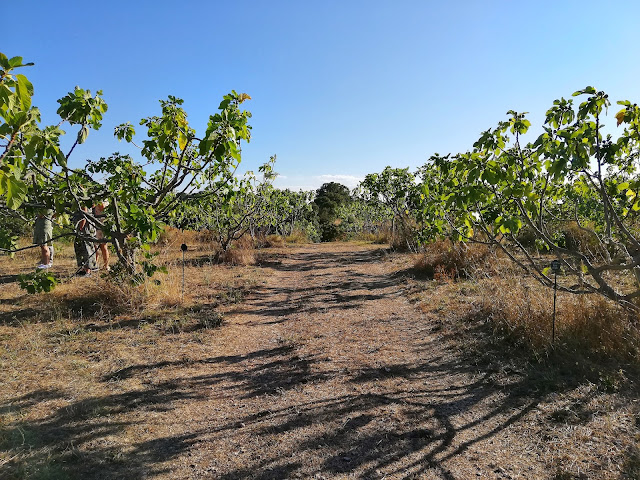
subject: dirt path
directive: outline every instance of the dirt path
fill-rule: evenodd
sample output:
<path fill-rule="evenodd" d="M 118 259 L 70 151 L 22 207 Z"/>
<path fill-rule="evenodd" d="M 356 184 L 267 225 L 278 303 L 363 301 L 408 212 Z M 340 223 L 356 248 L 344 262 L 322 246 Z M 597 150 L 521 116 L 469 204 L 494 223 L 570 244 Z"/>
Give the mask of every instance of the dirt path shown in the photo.
<path fill-rule="evenodd" d="M 261 267 L 231 268 L 211 264 L 197 251 L 187 275 L 195 300 L 190 307 L 167 308 L 140 318 L 65 318 L 25 321 L 34 306 L 14 288 L 0 302 L 5 311 L 0 322 L 0 478 L 64 480 L 97 479 L 348 479 L 593 479 L 620 480 L 640 477 L 640 453 L 628 446 L 640 438 L 640 415 L 635 394 L 618 395 L 576 375 L 571 365 L 555 369 L 515 361 L 491 347 L 479 351 L 475 339 L 492 340 L 481 320 L 465 321 L 479 297 L 472 283 L 418 282 L 408 274 L 410 258 L 406 255 L 388 255 L 379 246 L 335 243 L 286 248 L 267 256 Z M 227 310 L 221 328 L 203 328 L 213 323 L 220 308 Z M 187 317 L 199 321 L 193 328 L 172 328 Z M 234 286 L 254 285 L 245 300 Z M 96 287 L 79 281 L 67 290 Z"/>
<path fill-rule="evenodd" d="M 214 356 L 193 361 L 175 371 L 174 386 L 183 393 L 169 414 L 158 414 L 158 428 L 166 434 L 166 462 L 148 474 L 166 472 L 166 478 L 267 479 L 300 478 L 331 478 L 394 479 L 545 478 L 543 463 L 527 457 L 530 439 L 521 438 L 522 428 L 512 433 L 512 428 L 535 404 L 518 395 L 518 387 L 505 391 L 480 370 L 463 361 L 443 336 L 432 332 L 433 323 L 418 312 L 402 292 L 407 282 L 394 272 L 399 268 L 378 247 L 343 244 L 306 246 L 264 266 L 269 272 L 266 282 L 231 315 L 220 332 Z M 504 459 L 521 457 L 516 463 Z"/>

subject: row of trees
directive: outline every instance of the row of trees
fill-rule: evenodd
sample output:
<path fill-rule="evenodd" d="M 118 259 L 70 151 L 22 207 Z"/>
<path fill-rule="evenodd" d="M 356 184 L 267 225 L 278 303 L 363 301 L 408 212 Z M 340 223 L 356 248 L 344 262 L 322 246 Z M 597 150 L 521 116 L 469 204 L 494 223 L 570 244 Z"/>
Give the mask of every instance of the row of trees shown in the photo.
<path fill-rule="evenodd" d="M 60 121 L 57 125 L 41 127 L 39 110 L 32 105 L 33 87 L 27 77 L 17 71 L 32 64 L 24 64 L 21 57 L 10 58 L 0 53 L 0 149 L 0 215 L 28 221 L 38 209 L 52 209 L 59 214 L 60 223 L 69 228 L 61 235 L 78 235 L 68 223 L 68 213 L 88 209 L 84 214 L 85 220 L 104 232 L 104 239 L 85 238 L 93 242 L 107 242 L 112 244 L 122 266 L 131 276 L 139 272 L 137 253 L 155 240 L 163 225 L 175 218 L 177 206 L 185 199 L 205 189 L 208 195 L 215 195 L 230 182 L 240 161 L 241 142 L 250 140 L 249 112 L 239 108 L 250 96 L 233 92 L 224 96 L 217 113 L 211 115 L 205 131 L 199 135 L 190 126 L 180 99 L 171 96 L 160 103 L 161 114 L 142 119 L 139 124 L 146 133 L 141 141 L 133 141 L 137 131 L 129 122 L 115 128 L 115 137 L 138 147 L 145 167 L 127 155 L 114 154 L 96 161 L 88 161 L 84 169 L 70 168 L 69 162 L 76 147 L 86 141 L 90 129 L 99 129 L 107 106 L 99 90 L 95 95 L 78 87 L 58 101 Z M 0 228 L 0 248 L 7 252 L 15 251 L 15 239 L 5 228 Z M 73 144 L 64 152 L 60 143 L 65 124 L 75 130 Z M 105 200 L 109 203 L 104 215 L 98 218 L 91 214 L 91 205 Z"/>
<path fill-rule="evenodd" d="M 39 211 L 54 210 L 62 228 L 60 236 L 75 236 L 91 242 L 111 244 L 118 257 L 121 270 L 134 277 L 155 272 L 148 254 L 139 258 L 157 238 L 164 225 L 212 230 L 223 253 L 241 236 L 272 233 L 289 235 L 299 228 L 313 241 L 331 237 L 330 226 L 334 218 L 332 184 L 314 196 L 313 192 L 294 192 L 273 188 L 275 155 L 260 168 L 257 176 L 250 172 L 241 177 L 235 174 L 241 159 L 241 142 L 250 140 L 249 112 L 240 108 L 250 95 L 232 92 L 224 96 L 216 113 L 212 114 L 204 132 L 199 134 L 190 125 L 181 99 L 172 96 L 160 102 L 160 114 L 141 119 L 138 128 L 128 122 L 115 128 L 114 137 L 139 148 L 141 161 L 118 153 L 85 163 L 84 168 L 71 168 L 73 151 L 86 140 L 91 129 L 98 130 L 108 107 L 99 90 L 94 94 L 78 87 L 58 101 L 60 121 L 56 125 L 42 126 L 39 109 L 32 104 L 34 88 L 22 71 L 33 64 L 24 62 L 21 57 L 9 58 L 0 52 L 0 218 L 0 251 L 11 253 L 17 251 L 16 225 L 28 225 Z M 71 214 L 81 210 L 85 220 L 104 233 L 104 238 L 89 237 L 76 231 L 69 221 Z M 73 129 L 72 145 L 66 151 L 62 148 L 63 127 Z M 103 215 L 94 216 L 91 206 L 102 202 L 108 204 Z"/>
<path fill-rule="evenodd" d="M 241 159 L 241 142 L 250 140 L 249 113 L 240 107 L 250 96 L 233 92 L 226 95 L 200 135 L 190 126 L 180 99 L 172 97 L 160 102 L 160 114 L 140 120 L 141 140 L 130 122 L 116 127 L 114 136 L 139 148 L 144 165 L 129 156 L 116 154 L 87 163 L 82 170 L 68 166 L 76 146 L 85 142 L 91 129 L 99 129 L 107 106 L 101 94 L 77 88 L 59 100 L 59 124 L 42 127 L 38 109 L 32 105 L 33 87 L 21 70 L 32 65 L 0 53 L 0 214 L 4 220 L 0 229 L 0 250 L 15 252 L 15 238 L 7 227 L 11 220 L 28 222 L 39 208 L 55 209 L 66 228 L 61 235 L 78 235 L 67 222 L 68 214 L 107 199 L 109 205 L 101 218 L 85 211 L 85 219 L 104 232 L 104 239 L 86 239 L 111 243 L 123 269 L 130 275 L 153 272 L 150 261 L 137 258 L 155 240 L 165 223 L 185 228 L 213 230 L 223 251 L 244 235 L 263 233 L 291 234 L 298 227 L 315 240 L 331 240 L 355 233 L 374 232 L 384 226 L 411 250 L 443 236 L 455 243 L 481 242 L 498 249 L 547 287 L 553 283 L 541 251 L 551 252 L 561 260 L 567 280 L 559 288 L 571 293 L 598 293 L 634 310 L 640 291 L 639 174 L 640 111 L 637 105 L 624 100 L 615 118 L 621 132 L 616 139 L 602 132 L 610 103 L 607 94 L 590 87 L 573 93 L 581 102 L 560 98 L 548 109 L 540 136 L 525 142 L 530 123 L 524 113 L 509 111 L 507 120 L 483 133 L 468 152 L 434 156 L 417 171 L 390 167 L 367 176 L 354 192 L 336 183 L 325 184 L 316 192 L 292 192 L 273 188 L 275 156 L 261 167 L 257 176 L 250 172 L 242 177 L 235 174 Z M 65 152 L 62 147 L 63 127 L 73 129 L 73 143 Z"/>
<path fill-rule="evenodd" d="M 640 168 L 640 108 L 628 101 L 618 101 L 623 108 L 615 114 L 615 121 L 622 130 L 617 139 L 603 133 L 604 122 L 610 102 L 607 93 L 588 87 L 574 93 L 572 97 L 583 97 L 578 106 L 570 99 L 557 99 L 547 112 L 541 135 L 526 143 L 525 136 L 531 126 L 524 113 L 509 111 L 507 120 L 484 132 L 470 151 L 442 156 L 437 154 L 413 174 L 406 169 L 385 169 L 382 173 L 368 175 L 361 185 L 362 198 L 385 206 L 394 224 L 409 232 L 408 241 L 424 244 L 438 238 L 448 238 L 455 243 L 484 243 L 501 250 L 514 262 L 545 286 L 554 286 L 547 259 L 539 255 L 539 251 L 550 252 L 560 260 L 565 274 L 559 289 L 575 294 L 598 293 L 632 310 L 639 310 L 636 300 L 640 295 Z"/>
<path fill-rule="evenodd" d="M 311 192 L 295 192 L 273 188 L 272 182 L 277 175 L 274 171 L 275 155 L 270 160 L 259 168 L 260 178 L 256 177 L 252 171 L 248 172 L 242 177 L 233 176 L 224 180 L 222 185 L 218 184 L 210 186 L 190 196 L 185 196 L 176 208 L 176 217 L 171 221 L 173 225 L 182 229 L 207 230 L 213 233 L 216 242 L 220 248 L 220 253 L 226 252 L 235 242 L 247 234 L 254 238 L 259 235 L 276 234 L 286 236 L 290 235 L 297 229 L 304 231 L 309 237 L 316 238 L 315 227 L 312 216 Z"/>

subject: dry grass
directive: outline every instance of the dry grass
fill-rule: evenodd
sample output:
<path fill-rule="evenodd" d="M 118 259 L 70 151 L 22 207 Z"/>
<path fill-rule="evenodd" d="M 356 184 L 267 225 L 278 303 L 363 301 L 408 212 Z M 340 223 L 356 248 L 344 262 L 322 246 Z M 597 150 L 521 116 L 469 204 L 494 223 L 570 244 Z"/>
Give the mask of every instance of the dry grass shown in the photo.
<path fill-rule="evenodd" d="M 602 246 L 594 234 L 590 233 L 579 226 L 574 220 L 570 222 L 553 223 L 548 226 L 551 235 L 559 245 L 569 249 L 584 252 L 588 257 L 595 258 L 603 258 L 604 253 L 602 249 Z M 536 251 L 536 236 L 530 227 L 526 226 L 519 231 L 517 237 L 518 241 L 525 247 L 532 251 Z M 594 225 L 588 223 L 584 226 L 595 231 Z"/>
<path fill-rule="evenodd" d="M 97 276 L 91 279 L 75 278 L 62 284 L 49 295 L 46 301 L 50 303 L 52 308 L 68 308 L 75 312 L 79 312 L 81 308 L 86 312 L 100 312 L 99 317 L 112 318 L 119 314 L 138 315 L 144 311 L 169 308 L 175 308 L 182 305 L 189 305 L 193 303 L 193 296 L 187 287 L 182 293 L 182 271 L 178 268 L 171 268 L 168 274 L 157 273 L 153 278 L 147 279 L 141 284 L 134 284 L 127 282 L 116 282 L 106 276 Z"/>
<path fill-rule="evenodd" d="M 40 249 L 37 247 L 21 251 L 16 253 L 12 259 L 4 255 L 0 255 L 0 265 L 3 267 L 1 273 L 10 273 L 17 270 L 28 270 L 40 263 Z M 54 263 L 58 260 L 75 260 L 74 246 L 72 242 L 65 242 L 57 241 L 53 243 L 55 248 L 54 257 Z M 26 247 L 31 245 L 32 238 L 21 238 L 18 242 L 18 247 Z"/>
<path fill-rule="evenodd" d="M 181 237 L 159 248 L 159 261 L 169 266 L 169 274 L 137 287 L 112 284 L 99 277 L 66 279 L 52 294 L 25 296 L 12 281 L 0 285 L 0 478 L 54 480 L 73 478 L 435 478 L 463 479 L 470 478 L 592 478 L 611 480 L 639 478 L 637 385 L 635 321 L 601 300 L 558 295 L 557 346 L 550 348 L 551 291 L 512 274 L 499 257 L 478 257 L 490 274 L 422 281 L 411 277 L 413 256 L 384 253 L 370 245 L 332 243 L 262 252 L 273 257 L 266 267 L 218 265 L 207 243 L 190 245 L 185 264 L 186 293 L 182 300 Z M 14 261 L 0 257 L 2 276 L 34 268 L 38 255 L 31 252 Z M 64 247 L 54 270 L 63 275 L 75 268 Z M 405 301 L 408 290 L 416 305 Z"/>
<path fill-rule="evenodd" d="M 239 266 L 255 265 L 256 259 L 254 250 L 259 242 L 254 241 L 250 235 L 246 234 L 239 239 L 234 241 L 227 250 L 223 252 L 216 240 L 216 233 L 208 230 L 196 231 L 184 231 L 171 227 L 165 227 L 156 245 L 157 250 L 161 253 L 161 257 L 166 256 L 171 252 L 179 251 L 181 244 L 186 244 L 190 250 L 200 252 L 208 252 L 212 262 L 220 262 L 228 265 Z M 267 247 L 281 245 L 271 245 L 267 242 L 262 241 L 262 246 Z"/>
<path fill-rule="evenodd" d="M 271 234 L 266 236 L 264 242 L 264 246 L 269 247 L 280 248 L 285 246 L 285 238 L 280 235 Z"/>
<path fill-rule="evenodd" d="M 254 265 L 256 261 L 255 251 L 253 249 L 235 248 L 233 247 L 222 253 L 221 252 L 220 258 L 222 262 L 226 264 L 235 266 L 240 265 Z"/>
<path fill-rule="evenodd" d="M 399 252 L 413 252 L 417 251 L 418 246 L 415 239 L 416 227 L 415 221 L 406 219 L 406 223 L 398 221 L 394 232 L 392 232 L 390 228 L 387 238 L 391 248 Z"/>
<path fill-rule="evenodd" d="M 0 264 L 7 277 L 7 285 L 2 289 L 7 296 L 0 305 L 0 311 L 8 314 L 16 307 L 26 309 L 35 315 L 29 319 L 35 322 L 63 318 L 72 320 L 89 319 L 116 321 L 120 318 L 137 318 L 150 312 L 190 308 L 203 300 L 210 300 L 223 291 L 227 293 L 229 282 L 233 277 L 228 267 L 216 267 L 216 251 L 204 255 L 200 253 L 209 251 L 209 246 L 198 241 L 200 233 L 184 232 L 167 227 L 156 248 L 157 258 L 153 261 L 168 268 L 168 274 L 158 273 L 141 284 L 135 285 L 125 281 L 119 282 L 107 277 L 104 273 L 98 272 L 87 278 L 73 277 L 76 270 L 73 245 L 56 244 L 54 265 L 51 270 L 60 280 L 60 284 L 49 294 L 29 296 L 20 291 L 13 280 L 17 274 L 33 271 L 33 266 L 38 263 L 39 255 L 37 249 L 22 251 L 14 258 L 0 257 Z M 229 264 L 246 266 L 254 263 L 253 250 L 248 248 L 249 242 L 241 242 L 230 250 Z M 185 258 L 184 285 L 183 280 L 181 243 L 190 242 Z M 243 289 L 246 282 L 237 285 L 232 279 L 230 283 Z M 112 254 L 112 264 L 116 260 Z"/>
<path fill-rule="evenodd" d="M 467 278 L 476 277 L 479 270 L 484 275 L 495 274 L 499 265 L 498 254 L 485 245 L 479 244 L 453 243 L 447 240 L 440 240 L 427 246 L 424 252 L 415 256 L 414 265 L 415 270 L 428 277 L 443 281 L 448 281 L 458 278 Z"/>
<path fill-rule="evenodd" d="M 182 230 L 169 226 L 165 226 L 156 243 L 157 247 L 163 251 L 174 250 L 179 251 L 181 244 L 185 244 L 192 249 L 198 249 L 209 250 L 214 243 L 211 233 L 207 231 L 198 231 Z"/>
<path fill-rule="evenodd" d="M 555 331 L 555 347 L 551 343 L 553 318 L 553 291 L 530 280 L 515 277 L 505 279 L 495 278 L 481 282 L 483 293 L 477 307 L 476 316 L 490 322 L 497 335 L 508 338 L 512 341 L 523 345 L 540 355 L 552 348 L 560 348 L 570 355 L 576 353 L 587 355 L 595 355 L 624 362 L 639 362 L 640 335 L 637 316 L 625 311 L 616 304 L 598 296 L 579 296 L 559 293 L 557 297 Z"/>
<path fill-rule="evenodd" d="M 288 244 L 306 244 L 311 242 L 308 236 L 304 231 L 296 229 L 291 234 L 284 237 L 284 241 Z"/>
<path fill-rule="evenodd" d="M 533 396 L 540 399 L 533 413 L 513 428 L 537 440 L 537 448 L 527 449 L 526 458 L 544 460 L 548 474 L 536 473 L 517 453 L 508 464 L 519 465 L 520 478 L 539 478 L 568 479 L 591 478 L 618 480 L 639 478 L 638 446 L 640 413 L 636 403 L 640 386 L 640 333 L 637 317 L 622 310 L 614 303 L 597 296 L 578 296 L 557 292 L 556 341 L 552 344 L 553 291 L 501 264 L 503 259 L 498 258 L 489 275 L 479 275 L 466 279 L 448 277 L 434 281 L 413 280 L 411 296 L 423 313 L 432 319 L 433 330 L 446 339 L 466 357 L 469 365 L 481 371 L 495 372 L 495 381 L 509 395 L 522 395 L 521 390 L 536 392 Z"/>
<path fill-rule="evenodd" d="M 235 266 L 240 266 L 255 265 L 256 261 L 255 248 L 255 241 L 248 235 L 244 235 L 243 237 L 233 242 L 231 246 L 225 251 L 219 253 L 218 259 L 225 264 Z"/>
<path fill-rule="evenodd" d="M 428 246 L 425 252 L 414 257 L 414 271 L 441 284 L 461 283 L 456 288 L 466 290 L 471 286 L 475 294 L 470 312 L 466 301 L 462 307 L 465 313 L 491 325 L 495 336 L 526 348 L 537 356 L 547 356 L 552 347 L 551 343 L 553 316 L 553 291 L 522 275 L 507 258 L 481 244 L 455 245 L 447 241 L 440 241 Z M 553 348 L 562 350 L 569 354 L 599 355 L 604 358 L 636 362 L 640 360 L 640 336 L 637 316 L 625 311 L 616 304 L 597 295 L 579 296 L 559 292 L 557 296 L 555 343 Z M 448 306 L 455 311 L 457 306 Z"/>
<path fill-rule="evenodd" d="M 211 255 L 203 255 L 210 247 L 197 241 L 197 236 L 172 230 L 158 247 L 158 262 L 169 266 L 169 274 L 160 274 L 141 285 L 118 284 L 96 275 L 86 278 L 72 277 L 76 269 L 72 245 L 56 243 L 56 256 L 52 270 L 62 281 L 50 294 L 26 295 L 15 283 L 15 275 L 32 271 L 40 258 L 37 249 L 21 252 L 13 259 L 0 256 L 0 346 L 0 459 L 0 478 L 12 479 L 123 478 L 139 478 L 139 474 L 120 461 L 131 455 L 130 446 L 138 441 L 136 402 L 165 405 L 171 395 L 169 387 L 161 388 L 155 393 L 146 391 L 143 382 L 125 386 L 116 373 L 133 365 L 181 364 L 192 356 L 209 357 L 208 343 L 221 334 L 219 327 L 228 311 L 235 308 L 261 279 L 261 273 L 253 267 L 230 267 L 213 263 Z M 179 247 L 185 240 L 191 246 L 186 255 L 184 298 L 182 294 L 182 253 Z M 70 477 L 69 464 L 83 473 Z M 81 431 L 101 432 L 86 436 Z M 85 466 L 90 456 L 92 466 Z"/>

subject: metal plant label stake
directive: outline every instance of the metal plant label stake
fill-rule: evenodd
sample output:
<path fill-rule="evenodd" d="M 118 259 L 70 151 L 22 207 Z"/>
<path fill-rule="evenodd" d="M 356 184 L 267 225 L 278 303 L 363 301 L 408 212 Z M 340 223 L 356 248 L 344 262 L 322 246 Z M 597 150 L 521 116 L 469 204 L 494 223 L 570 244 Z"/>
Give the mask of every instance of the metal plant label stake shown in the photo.
<path fill-rule="evenodd" d="M 185 253 L 188 249 L 187 245 L 183 243 L 180 248 L 181 248 L 182 254 L 182 303 L 184 300 L 185 280 Z"/>
<path fill-rule="evenodd" d="M 554 287 L 553 306 L 552 329 L 552 344 L 556 343 L 555 342 L 555 331 L 556 309 L 556 304 L 557 282 L 557 273 L 560 271 L 561 265 L 560 261 L 556 259 L 551 262 L 551 268 L 554 273 Z"/>

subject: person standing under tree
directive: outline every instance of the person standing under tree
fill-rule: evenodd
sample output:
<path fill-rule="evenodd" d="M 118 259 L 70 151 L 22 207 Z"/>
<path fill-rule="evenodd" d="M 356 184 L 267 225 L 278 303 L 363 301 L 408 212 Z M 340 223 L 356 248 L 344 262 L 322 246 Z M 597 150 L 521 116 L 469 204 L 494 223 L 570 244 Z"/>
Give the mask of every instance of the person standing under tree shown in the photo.
<path fill-rule="evenodd" d="M 89 209 L 85 205 L 79 210 L 72 216 L 72 221 L 75 225 L 76 236 L 74 243 L 74 248 L 78 269 L 76 276 L 90 276 L 92 271 L 97 269 L 95 256 L 96 254 L 93 242 L 86 239 L 86 237 L 95 237 L 95 228 L 93 224 L 87 220 L 85 213 Z"/>
<path fill-rule="evenodd" d="M 108 272 L 110 270 L 109 263 L 109 253 L 108 244 L 100 242 L 95 245 L 97 246 L 96 253 L 96 257 L 99 253 L 102 258 L 102 268 Z M 93 214 L 99 221 L 103 222 L 105 214 L 103 213 L 108 205 L 108 201 L 104 200 L 104 201 L 97 203 L 93 208 Z M 96 229 L 96 238 L 99 240 L 104 240 L 104 235 L 102 229 Z"/>
<path fill-rule="evenodd" d="M 34 232 L 33 243 L 40 246 L 41 263 L 36 267 L 39 269 L 46 269 L 52 267 L 54 249 L 52 244 L 53 232 L 53 224 L 52 219 L 54 215 L 54 211 L 51 209 L 47 209 L 37 214 L 34 227 Z"/>

